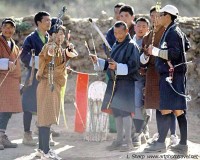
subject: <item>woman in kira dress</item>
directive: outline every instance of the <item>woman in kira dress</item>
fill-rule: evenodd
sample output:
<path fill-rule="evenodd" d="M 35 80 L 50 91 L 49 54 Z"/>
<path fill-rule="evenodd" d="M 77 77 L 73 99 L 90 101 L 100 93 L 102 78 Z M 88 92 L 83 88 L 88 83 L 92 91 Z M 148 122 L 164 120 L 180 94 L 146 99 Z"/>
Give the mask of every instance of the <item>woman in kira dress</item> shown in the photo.
<path fill-rule="evenodd" d="M 61 107 L 61 88 L 65 85 L 67 78 L 67 73 L 66 64 L 69 59 L 77 56 L 77 52 L 74 49 L 73 45 L 71 44 L 64 50 L 61 45 L 64 42 L 66 29 L 62 25 L 57 28 L 55 32 L 52 36 L 52 41 L 49 41 L 43 48 L 39 56 L 39 68 L 37 73 L 36 78 L 39 82 L 37 90 L 37 102 L 38 120 L 37 120 L 39 128 L 39 150 L 41 154 L 42 159 L 62 159 L 56 155 L 54 151 L 50 149 L 49 145 L 50 127 L 53 124 L 58 124 L 59 120 L 59 116 Z M 50 72 L 49 67 L 50 61 L 51 63 L 54 58 L 54 65 L 53 70 L 54 71 Z M 50 79 L 54 81 L 49 84 Z M 51 87 L 53 84 L 53 90 Z"/>

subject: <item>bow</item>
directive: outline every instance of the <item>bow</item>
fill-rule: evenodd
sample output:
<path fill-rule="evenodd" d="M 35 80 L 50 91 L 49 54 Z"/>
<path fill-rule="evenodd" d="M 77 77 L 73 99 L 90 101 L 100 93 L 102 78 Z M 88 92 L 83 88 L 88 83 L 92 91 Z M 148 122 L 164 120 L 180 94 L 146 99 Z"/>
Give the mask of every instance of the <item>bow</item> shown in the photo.
<path fill-rule="evenodd" d="M 31 68 L 32 66 L 31 71 L 31 73 L 29 78 L 25 83 L 24 85 L 22 84 L 21 83 L 22 87 L 20 90 L 20 94 L 22 94 L 25 90 L 27 87 L 32 85 L 34 76 L 35 68 L 35 49 L 31 49 L 31 54 L 32 58 L 31 56 L 32 61 Z"/>
<path fill-rule="evenodd" d="M 110 53 L 112 49 L 109 44 L 108 42 L 101 31 L 100 30 L 94 21 L 90 18 L 89 17 L 89 21 L 94 29 L 98 32 L 101 38 L 105 44 L 109 51 L 109 53 L 106 53 L 108 60 L 108 61 L 112 61 L 111 56 L 110 58 Z M 113 98 L 115 90 L 116 85 L 117 75 L 113 72 L 115 71 L 110 70 L 111 76 L 113 80 L 113 83 L 111 96 L 107 106 L 107 110 L 109 108 Z"/>
<path fill-rule="evenodd" d="M 53 92 L 54 88 L 54 78 L 53 74 L 54 74 L 55 61 L 55 57 L 56 53 L 54 51 L 54 54 L 50 56 L 52 56 L 52 59 L 50 63 L 49 61 L 48 70 L 48 79 L 51 91 Z M 55 48 L 55 34 L 53 33 L 56 33 L 59 26 L 60 26 L 59 22 L 59 18 L 60 20 L 63 16 L 66 10 L 66 7 L 64 6 L 58 16 L 55 24 L 53 27 L 53 32 L 52 37 L 53 41 L 53 45 L 52 46 L 54 50 Z"/>
<path fill-rule="evenodd" d="M 32 57 L 32 64 L 31 75 L 29 81 L 28 86 L 32 85 L 33 80 L 34 76 L 35 66 L 35 49 L 31 49 Z"/>
<path fill-rule="evenodd" d="M 89 21 L 94 29 L 98 32 L 101 38 L 105 44 L 109 51 L 111 51 L 112 48 L 110 46 L 108 42 L 101 31 L 100 30 L 94 21 L 90 18 L 89 17 Z M 107 54 L 108 58 L 110 58 L 110 56 L 111 55 Z"/>
<path fill-rule="evenodd" d="M 69 70 L 73 72 L 73 73 L 82 74 L 92 75 L 97 76 L 99 74 L 95 73 L 88 73 L 74 70 L 72 68 L 68 68 L 67 66 L 67 70 Z"/>
<path fill-rule="evenodd" d="M 0 84 L 0 88 L 4 82 L 9 74 L 10 72 L 10 70 L 8 70 L 8 71 L 3 79 Z M 20 56 L 22 51 L 22 49 L 20 49 L 19 53 L 16 58 L 13 62 L 15 64 Z"/>

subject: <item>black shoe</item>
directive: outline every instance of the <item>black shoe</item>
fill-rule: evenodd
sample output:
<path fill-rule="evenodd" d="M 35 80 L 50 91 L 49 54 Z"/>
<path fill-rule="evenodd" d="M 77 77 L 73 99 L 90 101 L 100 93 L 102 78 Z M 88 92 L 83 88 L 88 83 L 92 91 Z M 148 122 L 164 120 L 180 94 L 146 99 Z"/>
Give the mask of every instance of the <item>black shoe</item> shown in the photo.
<path fill-rule="evenodd" d="M 149 145 L 143 150 L 148 153 L 153 152 L 166 152 L 166 144 L 164 143 L 156 142 L 151 145 Z"/>
<path fill-rule="evenodd" d="M 178 145 L 173 145 L 170 147 L 170 151 L 171 150 L 175 152 L 177 152 L 181 154 L 186 155 L 188 154 L 188 145 L 176 144 Z"/>

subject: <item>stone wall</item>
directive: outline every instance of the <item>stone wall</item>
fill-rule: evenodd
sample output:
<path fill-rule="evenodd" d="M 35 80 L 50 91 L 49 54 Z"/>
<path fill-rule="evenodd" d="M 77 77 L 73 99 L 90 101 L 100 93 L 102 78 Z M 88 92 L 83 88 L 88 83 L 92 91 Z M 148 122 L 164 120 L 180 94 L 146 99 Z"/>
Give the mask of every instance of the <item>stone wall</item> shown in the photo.
<path fill-rule="evenodd" d="M 78 50 L 79 55 L 76 59 L 70 62 L 72 68 L 76 70 L 87 72 L 94 72 L 92 64 L 89 58 L 87 50 L 85 46 L 85 40 L 89 45 L 89 47 L 92 53 L 94 53 L 94 48 L 92 44 L 91 32 L 95 41 L 95 46 L 99 57 L 106 57 L 102 49 L 102 44 L 103 42 L 97 32 L 93 29 L 88 21 L 88 18 L 81 19 L 71 18 L 68 16 L 63 16 L 63 22 L 67 29 L 71 31 L 71 36 L 70 41 L 75 45 L 77 52 Z M 188 92 L 192 97 L 192 101 L 189 102 L 189 107 L 197 110 L 200 105 L 200 68 L 200 52 L 200 17 L 190 17 L 192 18 L 184 17 L 180 17 L 180 26 L 186 34 L 190 41 L 192 45 L 192 47 L 188 53 L 187 51 L 187 56 L 188 60 L 194 61 L 188 65 L 188 82 L 187 84 Z M 30 32 L 34 31 L 35 27 L 33 20 L 33 16 L 21 18 L 16 19 L 17 23 L 17 30 L 14 38 L 19 46 L 21 46 L 25 38 Z M 98 19 L 93 19 L 99 27 L 101 31 L 105 34 L 107 30 L 111 27 L 114 22 L 112 18 L 108 17 L 105 13 L 102 13 Z M 74 96 L 75 80 L 76 76 L 74 74 L 70 77 L 69 75 L 67 92 L 69 92 L 67 96 L 67 102 L 74 98 L 72 97 Z M 90 77 L 91 81 L 99 79 L 104 79 L 103 74 L 99 77 Z M 69 83 L 73 83 L 73 85 L 69 85 Z"/>

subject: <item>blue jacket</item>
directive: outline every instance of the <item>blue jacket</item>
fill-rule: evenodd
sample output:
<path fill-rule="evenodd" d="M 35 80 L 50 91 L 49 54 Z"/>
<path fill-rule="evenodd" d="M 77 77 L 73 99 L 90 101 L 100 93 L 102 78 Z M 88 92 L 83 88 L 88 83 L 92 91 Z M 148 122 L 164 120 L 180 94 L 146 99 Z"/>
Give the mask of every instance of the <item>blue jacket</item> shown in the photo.
<path fill-rule="evenodd" d="M 37 30 L 35 30 L 35 31 L 28 35 L 25 40 L 23 46 L 23 50 L 20 56 L 21 56 L 21 60 L 24 64 L 27 69 L 27 72 L 26 81 L 29 80 L 31 73 L 31 68 L 29 65 L 31 58 L 31 49 L 35 49 L 35 56 L 38 56 L 44 45 L 38 34 Z M 38 82 L 36 79 L 36 75 L 37 69 L 35 69 L 33 81 L 32 85 L 27 87 L 25 90 L 22 95 L 22 102 L 23 110 L 26 111 L 33 112 L 37 112 L 37 108 L 36 91 L 38 83 Z M 46 35 L 46 43 L 48 40 L 48 35 Z"/>
<path fill-rule="evenodd" d="M 162 50 L 167 50 L 168 52 L 168 58 L 173 66 L 179 64 L 186 62 L 186 55 L 185 51 L 187 51 L 190 47 L 190 46 L 189 42 L 185 35 L 176 24 L 172 22 L 167 28 L 164 33 L 161 39 L 159 48 Z M 174 91 L 170 86 L 166 79 L 169 75 L 169 66 L 167 62 L 167 60 L 157 57 L 156 58 L 156 67 L 160 74 L 160 80 L 159 84 L 160 94 L 160 108 L 161 110 L 165 109 L 170 110 L 185 110 L 187 107 L 187 105 L 185 97 L 181 96 Z M 179 66 L 174 69 L 172 84 L 172 85 L 178 93 L 185 94 L 186 78 L 185 74 L 186 74 L 187 67 L 186 64 L 184 64 Z"/>
<path fill-rule="evenodd" d="M 123 111 L 130 112 L 128 113 L 134 112 L 134 105 L 135 107 L 134 100 L 134 81 L 137 80 L 138 76 L 139 62 L 139 50 L 136 44 L 131 38 L 129 34 L 128 34 L 124 41 L 120 43 L 117 42 L 113 45 L 111 53 L 111 57 L 115 62 L 119 63 L 126 64 L 128 68 L 128 74 L 126 75 L 117 75 L 116 85 L 113 97 L 112 98 L 112 102 L 110 106 L 112 108 L 116 108 Z M 106 59 L 104 70 L 107 70 L 108 76 L 109 78 L 104 98 L 102 105 L 102 111 L 106 111 L 108 103 L 109 103 L 112 93 L 113 88 L 113 78 L 110 73 L 110 69 L 108 67 L 108 62 Z"/>
<path fill-rule="evenodd" d="M 168 57 L 171 62 L 173 66 L 181 63 L 186 62 L 185 52 L 183 51 L 187 51 L 190 47 L 190 44 L 186 36 L 175 23 L 171 23 L 166 30 L 163 35 L 160 42 L 160 49 L 164 50 L 168 50 Z M 169 73 L 169 67 L 167 63 L 167 62 L 168 61 L 158 57 L 156 59 L 156 66 L 158 70 L 158 72 L 162 74 L 165 73 Z M 186 73 L 187 67 L 186 65 L 181 65 L 178 67 L 176 67 L 174 72 L 181 72 Z"/>

